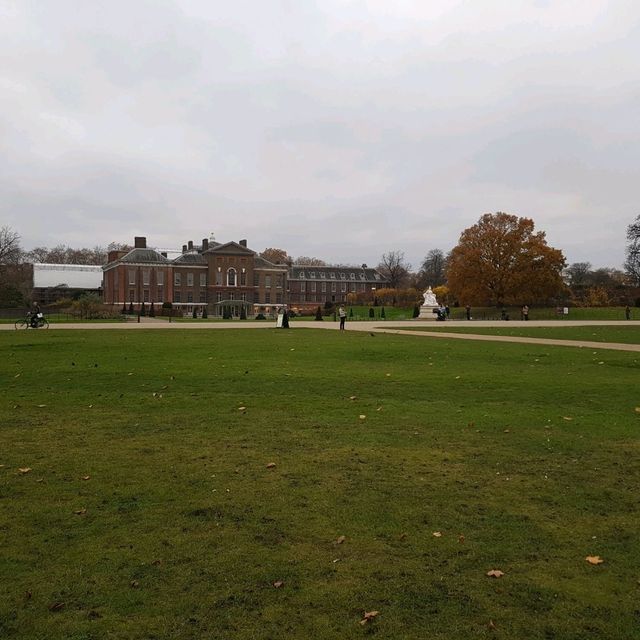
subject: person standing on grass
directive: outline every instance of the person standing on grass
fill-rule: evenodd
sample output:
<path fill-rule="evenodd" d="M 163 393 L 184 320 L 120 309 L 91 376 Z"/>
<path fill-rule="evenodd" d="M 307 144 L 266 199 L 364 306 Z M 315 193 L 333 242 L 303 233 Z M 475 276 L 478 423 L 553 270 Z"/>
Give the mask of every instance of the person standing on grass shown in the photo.
<path fill-rule="evenodd" d="M 522 319 L 526 321 L 530 320 L 529 319 L 529 308 L 525 303 L 522 308 Z"/>
<path fill-rule="evenodd" d="M 630 320 L 631 316 L 631 310 L 629 305 L 626 305 L 625 310 L 625 316 L 626 320 Z"/>
<path fill-rule="evenodd" d="M 340 320 L 340 330 L 345 330 L 345 329 L 346 315 L 347 317 L 346 311 L 343 305 L 340 305 L 338 313 Z"/>
<path fill-rule="evenodd" d="M 466 318 L 467 320 L 471 320 L 471 308 L 468 304 L 466 307 Z"/>

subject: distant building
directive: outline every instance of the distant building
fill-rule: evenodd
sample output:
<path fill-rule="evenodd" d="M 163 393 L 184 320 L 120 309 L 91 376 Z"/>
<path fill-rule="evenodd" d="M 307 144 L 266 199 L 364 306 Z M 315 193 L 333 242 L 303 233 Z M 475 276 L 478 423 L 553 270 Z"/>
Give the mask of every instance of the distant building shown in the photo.
<path fill-rule="evenodd" d="M 34 263 L 33 268 L 33 284 L 32 299 L 45 305 L 50 304 L 62 298 L 73 298 L 85 293 L 93 293 L 102 296 L 102 267 L 97 265 L 56 264 Z"/>
<path fill-rule="evenodd" d="M 295 309 L 315 308 L 328 302 L 338 304 L 342 303 L 355 302 L 366 304 L 373 302 L 377 290 L 388 286 L 388 283 L 378 271 L 365 265 L 360 267 L 338 266 L 322 266 L 292 265 L 289 270 L 289 297 L 290 305 Z"/>
<path fill-rule="evenodd" d="M 225 310 L 236 316 L 240 315 L 243 308 L 248 315 L 263 311 L 269 314 L 273 308 L 287 303 L 287 265 L 274 265 L 258 256 L 256 252 L 248 248 L 246 240 L 221 244 L 204 238 L 198 247 L 191 241 L 184 245 L 179 256 L 171 260 L 166 254 L 147 247 L 146 237 L 136 237 L 132 251 L 111 251 L 104 267 L 104 300 L 107 305 L 122 306 L 133 304 L 136 309 L 142 305 L 159 304 L 168 302 L 185 313 L 200 312 L 206 307 L 209 315 L 222 316 Z"/>

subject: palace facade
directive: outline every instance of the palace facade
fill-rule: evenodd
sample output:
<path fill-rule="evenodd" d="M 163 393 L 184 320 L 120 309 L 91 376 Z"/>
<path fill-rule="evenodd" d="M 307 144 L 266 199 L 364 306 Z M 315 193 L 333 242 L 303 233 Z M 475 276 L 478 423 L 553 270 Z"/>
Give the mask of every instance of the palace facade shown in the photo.
<path fill-rule="evenodd" d="M 104 303 L 120 307 L 132 305 L 138 310 L 143 303 L 147 306 L 169 302 L 184 313 L 201 313 L 205 307 L 209 315 L 223 315 L 225 310 L 238 317 L 243 309 L 249 315 L 268 313 L 285 304 L 299 310 L 315 308 L 326 303 L 343 303 L 357 298 L 373 300 L 376 290 L 387 284 L 376 270 L 365 267 L 315 267 L 299 265 L 272 264 L 247 247 L 247 241 L 220 243 L 203 239 L 199 246 L 190 241 L 182 247 L 182 253 L 172 260 L 166 253 L 147 247 L 146 237 L 136 237 L 131 251 L 111 251 L 103 268 Z"/>

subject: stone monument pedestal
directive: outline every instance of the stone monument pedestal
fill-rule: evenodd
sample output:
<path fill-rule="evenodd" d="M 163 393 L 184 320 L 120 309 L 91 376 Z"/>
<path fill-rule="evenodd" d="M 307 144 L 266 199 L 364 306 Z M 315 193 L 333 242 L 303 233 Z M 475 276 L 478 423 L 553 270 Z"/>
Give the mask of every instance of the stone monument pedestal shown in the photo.
<path fill-rule="evenodd" d="M 440 307 L 437 305 L 421 305 L 419 314 L 418 319 L 423 320 L 428 320 L 433 321 L 437 320 L 437 315 L 436 310 Z"/>

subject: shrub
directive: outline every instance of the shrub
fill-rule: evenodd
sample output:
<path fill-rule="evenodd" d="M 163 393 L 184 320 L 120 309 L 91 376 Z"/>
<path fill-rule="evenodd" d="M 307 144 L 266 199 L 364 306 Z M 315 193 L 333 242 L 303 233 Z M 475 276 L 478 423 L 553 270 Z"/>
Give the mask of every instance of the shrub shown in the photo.
<path fill-rule="evenodd" d="M 133 302 L 130 302 L 128 312 L 129 315 L 134 315 L 135 313 L 133 305 Z"/>
<path fill-rule="evenodd" d="M 319 306 L 318 306 L 316 311 L 315 318 L 316 321 L 321 321 L 323 320 L 321 307 Z"/>
<path fill-rule="evenodd" d="M 192 317 L 193 319 L 197 319 L 197 308 L 194 306 L 192 313 Z"/>
<path fill-rule="evenodd" d="M 354 316 L 353 312 L 353 308 L 351 306 L 349 313 L 349 317 L 351 320 Z"/>
<path fill-rule="evenodd" d="M 244 306 L 241 307 L 240 315 L 240 319 L 242 320 L 246 320 L 247 318 L 246 310 Z"/>
<path fill-rule="evenodd" d="M 152 302 L 150 305 L 149 312 L 149 317 L 155 317 L 156 313 L 155 312 L 155 306 Z"/>
<path fill-rule="evenodd" d="M 127 314 L 127 307 L 125 302 L 121 311 L 122 316 L 123 315 Z"/>
<path fill-rule="evenodd" d="M 385 311 L 384 307 L 382 307 L 380 316 L 382 319 L 386 319 Z"/>
<path fill-rule="evenodd" d="M 375 312 L 372 306 L 371 308 L 370 306 L 369 311 L 369 318 L 374 319 L 375 317 Z"/>
<path fill-rule="evenodd" d="M 143 302 L 140 307 L 140 316 L 145 316 L 145 303 Z"/>
<path fill-rule="evenodd" d="M 207 319 L 208 317 L 208 313 L 206 305 L 204 308 L 203 306 L 202 317 L 203 319 Z"/>
<path fill-rule="evenodd" d="M 262 313 L 258 313 L 255 318 L 255 320 L 266 320 L 266 318 L 264 314 Z"/>
<path fill-rule="evenodd" d="M 412 317 L 415 318 L 419 317 L 420 311 L 419 306 L 417 305 L 415 305 L 413 309 L 413 312 Z"/>

